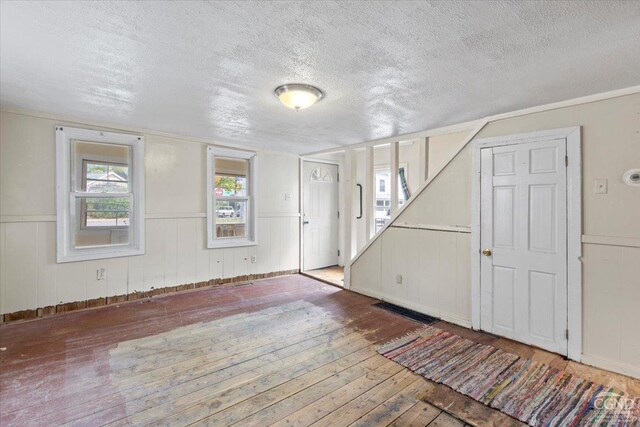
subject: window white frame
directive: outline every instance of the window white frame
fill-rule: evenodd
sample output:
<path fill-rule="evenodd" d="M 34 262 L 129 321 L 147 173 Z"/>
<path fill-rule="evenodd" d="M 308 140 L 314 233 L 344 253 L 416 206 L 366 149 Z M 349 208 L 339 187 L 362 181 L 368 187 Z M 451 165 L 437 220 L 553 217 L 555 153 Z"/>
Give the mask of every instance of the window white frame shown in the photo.
<path fill-rule="evenodd" d="M 144 217 L 145 213 L 144 149 L 144 137 L 138 135 L 109 132 L 63 126 L 56 126 L 56 184 L 57 262 L 59 263 L 139 255 L 145 254 L 145 226 Z M 79 177 L 75 173 L 78 167 L 78 161 L 81 168 L 83 158 L 74 159 L 72 155 L 73 141 L 90 142 L 119 145 L 126 145 L 130 147 L 129 173 L 130 193 L 112 194 L 78 192 L 74 184 Z M 81 218 L 77 217 L 75 208 L 78 198 L 88 196 L 97 198 L 104 197 L 128 197 L 130 201 L 129 243 L 76 248 L 74 244 L 76 232 L 81 230 Z M 113 230 L 123 230 L 114 226 Z"/>
<path fill-rule="evenodd" d="M 582 203 L 581 182 L 581 130 L 579 126 L 527 133 L 485 138 L 474 140 L 472 144 L 472 171 L 471 194 L 472 220 L 471 231 L 471 272 L 472 294 L 472 328 L 479 330 L 481 326 L 480 321 L 481 306 L 480 289 L 480 259 L 481 255 L 480 224 L 480 208 L 481 204 L 480 183 L 481 170 L 480 163 L 480 150 L 484 148 L 540 141 L 551 139 L 565 139 L 567 152 L 567 302 L 568 358 L 580 362 L 582 355 L 582 224 L 581 207 Z"/>
<path fill-rule="evenodd" d="M 207 172 L 206 176 L 207 202 L 207 248 L 237 247 L 257 245 L 257 174 L 256 153 L 247 151 L 207 146 Z M 247 217 L 246 236 L 234 238 L 232 237 L 218 238 L 216 235 L 216 199 L 214 178 L 216 174 L 215 169 L 215 157 L 233 158 L 245 160 L 249 160 L 248 178 L 247 182 L 248 186 L 248 190 L 246 198 L 248 212 Z"/>

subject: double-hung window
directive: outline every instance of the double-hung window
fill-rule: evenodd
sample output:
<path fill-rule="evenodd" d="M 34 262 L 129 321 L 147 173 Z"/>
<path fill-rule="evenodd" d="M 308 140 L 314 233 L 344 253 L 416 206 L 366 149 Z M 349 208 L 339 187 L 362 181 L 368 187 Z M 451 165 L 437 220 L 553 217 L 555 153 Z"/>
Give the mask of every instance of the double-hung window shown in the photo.
<path fill-rule="evenodd" d="M 56 130 L 57 160 L 57 262 L 64 262 L 144 254 L 144 171 L 143 167 L 144 141 L 140 136 L 58 126 Z"/>
<path fill-rule="evenodd" d="M 255 203 L 256 197 L 256 156 L 254 152 L 208 147 L 207 152 L 207 200 L 208 242 L 208 248 L 242 246 L 256 245 L 256 208 Z"/>

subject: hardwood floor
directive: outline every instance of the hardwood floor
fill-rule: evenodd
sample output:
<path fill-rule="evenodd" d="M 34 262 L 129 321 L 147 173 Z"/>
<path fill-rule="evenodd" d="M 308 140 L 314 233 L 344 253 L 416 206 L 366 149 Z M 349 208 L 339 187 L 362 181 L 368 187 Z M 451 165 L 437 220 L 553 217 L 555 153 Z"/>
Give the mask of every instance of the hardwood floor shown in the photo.
<path fill-rule="evenodd" d="M 432 383 L 376 353 L 375 345 L 420 327 L 419 323 L 373 306 L 376 300 L 330 286 L 300 275 L 261 280 L 248 285 L 208 288 L 34 320 L 0 325 L 0 367 L 0 425 L 128 425 L 349 426 L 411 426 L 522 425 L 517 421 L 439 384 Z"/>

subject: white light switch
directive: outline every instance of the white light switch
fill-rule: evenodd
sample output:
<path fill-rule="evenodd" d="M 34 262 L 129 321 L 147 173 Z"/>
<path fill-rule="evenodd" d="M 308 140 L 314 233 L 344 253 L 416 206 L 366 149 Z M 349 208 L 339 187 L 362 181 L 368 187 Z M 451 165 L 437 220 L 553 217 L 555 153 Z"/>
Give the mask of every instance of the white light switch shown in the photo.
<path fill-rule="evenodd" d="M 607 179 L 600 178 L 595 180 L 594 190 L 595 194 L 607 194 L 608 190 L 608 183 Z"/>

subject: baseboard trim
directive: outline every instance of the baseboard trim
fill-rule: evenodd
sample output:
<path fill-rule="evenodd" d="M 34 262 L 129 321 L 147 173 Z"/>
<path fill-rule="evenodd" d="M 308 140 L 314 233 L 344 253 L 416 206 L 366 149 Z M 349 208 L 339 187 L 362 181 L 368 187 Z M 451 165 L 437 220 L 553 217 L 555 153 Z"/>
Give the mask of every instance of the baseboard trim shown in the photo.
<path fill-rule="evenodd" d="M 594 366 L 594 367 L 607 370 L 638 379 L 640 379 L 640 367 L 638 367 L 623 363 L 591 355 L 582 354 L 582 358 L 581 363 L 587 365 Z"/>
<path fill-rule="evenodd" d="M 91 300 L 79 301 L 65 303 L 33 309 L 29 309 L 0 315 L 0 322 L 5 323 L 21 320 L 36 319 L 49 316 L 78 310 L 87 309 L 145 299 L 161 295 L 169 294 L 203 288 L 208 287 L 214 287 L 231 284 L 235 285 L 240 283 L 269 278 L 287 275 L 298 274 L 300 270 L 287 270 L 261 274 L 245 275 L 222 279 L 218 278 L 200 282 L 160 288 L 153 288 L 147 291 L 134 292 L 127 294 L 96 298 Z"/>
<path fill-rule="evenodd" d="M 458 316 L 436 310 L 430 309 L 417 304 L 384 295 L 378 292 L 364 289 L 350 288 L 351 291 L 361 294 L 400 306 L 450 323 L 470 329 L 471 329 L 471 320 L 462 318 Z"/>

